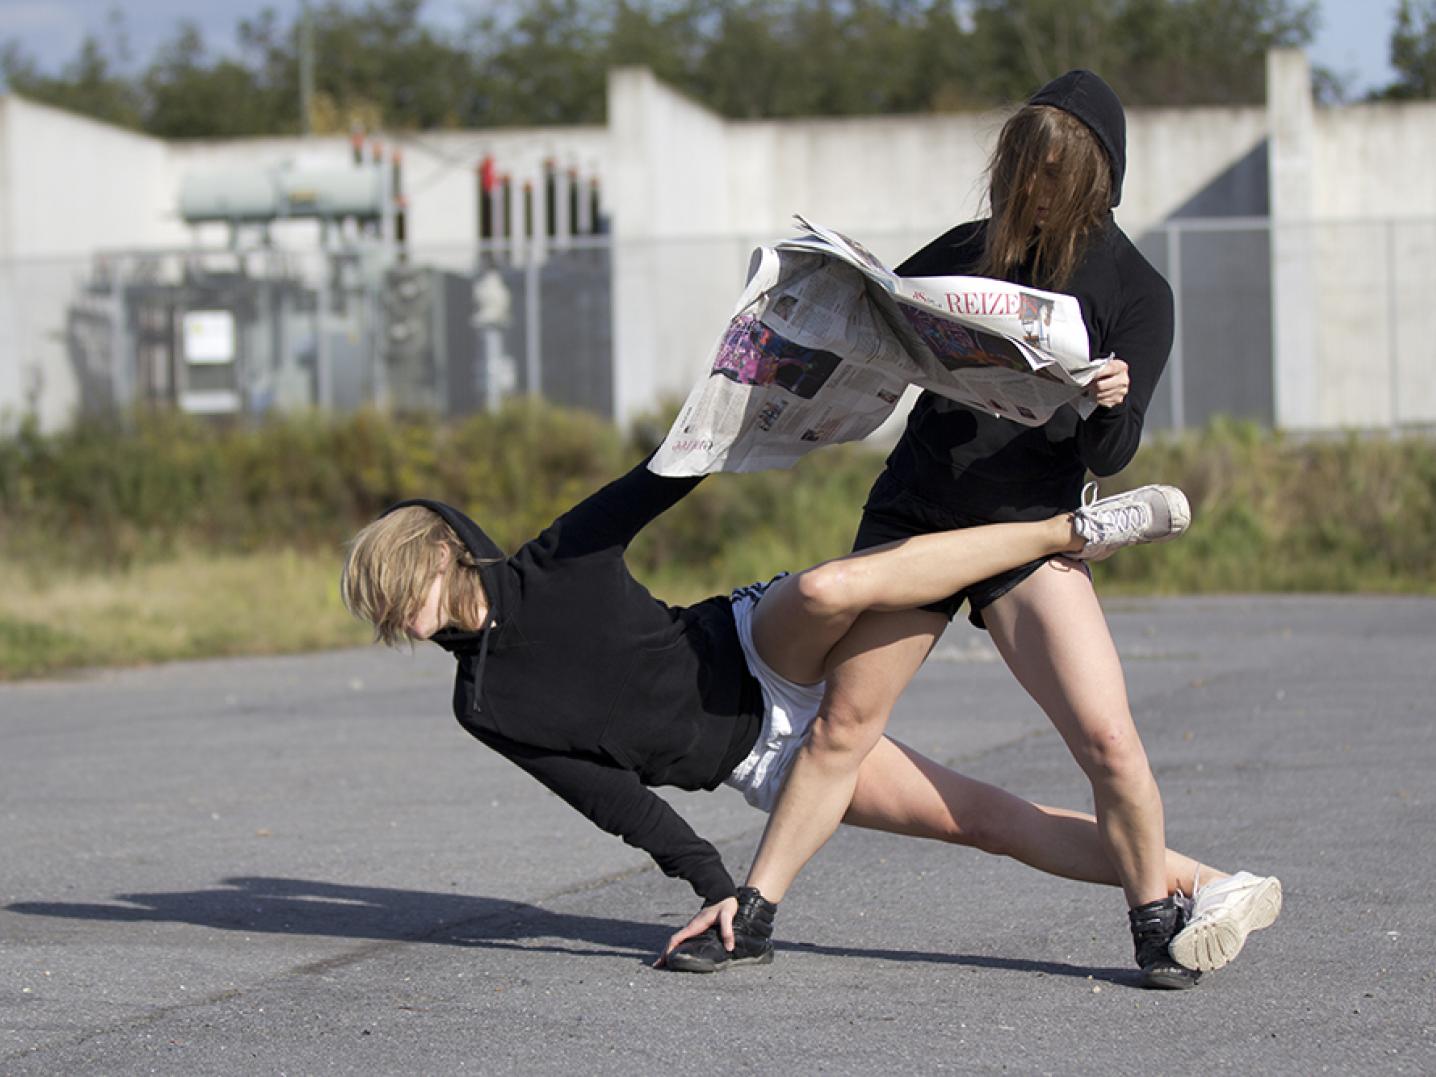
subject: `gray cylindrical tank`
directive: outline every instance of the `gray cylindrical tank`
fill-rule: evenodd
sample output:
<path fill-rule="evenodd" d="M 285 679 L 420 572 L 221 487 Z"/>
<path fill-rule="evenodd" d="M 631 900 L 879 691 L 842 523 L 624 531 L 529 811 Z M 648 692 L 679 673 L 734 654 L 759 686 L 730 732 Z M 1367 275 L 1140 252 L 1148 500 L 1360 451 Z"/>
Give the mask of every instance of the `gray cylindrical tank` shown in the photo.
<path fill-rule="evenodd" d="M 210 221 L 237 222 L 260 222 L 291 218 L 328 218 L 349 217 L 376 218 L 383 213 L 383 177 L 380 168 L 295 169 L 284 167 L 277 169 L 236 170 L 219 173 L 190 174 L 183 178 L 179 199 L 181 216 L 188 224 Z"/>
<path fill-rule="evenodd" d="M 382 215 L 383 177 L 380 168 L 349 168 L 293 170 L 281 172 L 276 177 L 280 194 L 287 211 L 284 215 L 291 217 L 350 217 L 373 218 Z"/>
<path fill-rule="evenodd" d="M 279 214 L 279 200 L 273 176 L 268 170 L 236 170 L 219 173 L 187 174 L 182 180 L 179 200 L 181 217 L 188 223 L 211 221 L 266 221 L 275 219 Z"/>

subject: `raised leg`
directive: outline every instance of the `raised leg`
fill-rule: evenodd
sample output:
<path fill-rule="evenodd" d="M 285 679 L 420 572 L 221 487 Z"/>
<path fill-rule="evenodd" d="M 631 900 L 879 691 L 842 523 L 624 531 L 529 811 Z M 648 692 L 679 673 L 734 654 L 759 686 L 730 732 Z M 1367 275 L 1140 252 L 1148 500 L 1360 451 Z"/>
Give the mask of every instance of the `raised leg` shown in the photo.
<path fill-rule="evenodd" d="M 915 536 L 834 559 L 782 579 L 768 589 L 754 613 L 753 640 L 760 656 L 776 672 L 792 682 L 810 684 L 823 679 L 832 663 L 828 654 L 865 612 L 904 612 L 942 599 L 975 582 L 1045 556 L 1083 547 L 1068 515 L 1037 522 L 996 524 Z"/>

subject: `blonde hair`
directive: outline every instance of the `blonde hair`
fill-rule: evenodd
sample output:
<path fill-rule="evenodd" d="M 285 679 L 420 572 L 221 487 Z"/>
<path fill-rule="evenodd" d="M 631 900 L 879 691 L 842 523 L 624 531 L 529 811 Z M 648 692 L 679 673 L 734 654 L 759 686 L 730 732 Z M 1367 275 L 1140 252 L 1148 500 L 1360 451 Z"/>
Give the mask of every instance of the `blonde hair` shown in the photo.
<path fill-rule="evenodd" d="M 375 626 L 375 639 L 393 647 L 410 639 L 407 626 L 422 607 L 435 574 L 442 573 L 440 608 L 451 624 L 477 629 L 480 611 L 486 607 L 486 599 L 478 571 L 478 563 L 453 530 L 437 513 L 423 506 L 408 506 L 392 511 L 368 524 L 350 540 L 340 583 L 342 600 L 351 614 Z"/>
<path fill-rule="evenodd" d="M 988 169 L 991 216 L 978 274 L 1008 280 L 1030 256 L 1032 260 L 1032 285 L 1059 291 L 1074 273 L 1089 237 L 1110 213 L 1113 181 L 1112 164 L 1095 135 L 1080 119 L 1061 109 L 1043 105 L 1027 105 L 1017 111 L 1003 126 Z M 1038 229 L 1037 200 L 1032 196 L 1039 177 L 1049 168 L 1058 170 L 1046 218 Z"/>

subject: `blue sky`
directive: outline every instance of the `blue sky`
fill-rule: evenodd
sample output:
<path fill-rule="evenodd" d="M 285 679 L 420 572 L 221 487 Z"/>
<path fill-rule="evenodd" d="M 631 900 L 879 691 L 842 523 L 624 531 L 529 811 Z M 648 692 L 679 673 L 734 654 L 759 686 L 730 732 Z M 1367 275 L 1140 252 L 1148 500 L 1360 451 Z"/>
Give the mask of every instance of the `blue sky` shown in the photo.
<path fill-rule="evenodd" d="M 1354 96 L 1391 81 L 1393 75 L 1386 57 L 1398 0 L 1320 0 L 1321 27 L 1311 52 L 1313 61 L 1350 78 Z M 0 40 L 18 39 L 45 69 L 53 70 L 74 56 L 85 32 L 102 33 L 108 12 L 117 6 L 116 0 L 0 0 Z M 212 47 L 223 48 L 231 42 L 238 21 L 270 6 L 283 13 L 299 10 L 299 0 L 202 0 L 130 0 L 124 6 L 133 54 L 138 61 L 148 60 L 157 44 L 169 37 L 180 18 L 196 18 Z M 482 0 L 427 0 L 425 14 L 437 26 L 458 29 L 464 24 L 467 13 L 483 6 Z"/>

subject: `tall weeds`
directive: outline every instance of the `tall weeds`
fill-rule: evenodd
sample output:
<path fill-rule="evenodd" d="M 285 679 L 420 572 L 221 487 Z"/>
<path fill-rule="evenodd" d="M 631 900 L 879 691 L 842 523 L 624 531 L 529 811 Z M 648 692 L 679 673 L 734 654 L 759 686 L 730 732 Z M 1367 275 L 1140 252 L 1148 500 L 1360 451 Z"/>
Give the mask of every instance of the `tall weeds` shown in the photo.
<path fill-rule="evenodd" d="M 394 500 L 422 494 L 463 506 L 507 549 L 521 543 L 588 491 L 617 475 L 650 448 L 664 425 L 658 420 L 638 424 L 628 437 L 589 415 L 519 402 L 496 413 L 450 423 L 360 413 L 342 418 L 294 417 L 228 429 L 170 413 L 145 413 L 124 424 L 88 422 L 47 437 L 27 423 L 0 438 L 0 553 L 11 570 L 119 571 L 197 553 L 223 555 L 283 550 L 337 558 L 344 539 Z M 1104 586 L 1168 592 L 1303 590 L 1436 592 L 1436 443 L 1427 438 L 1345 438 L 1299 441 L 1240 424 L 1221 423 L 1181 438 L 1152 438 L 1126 473 L 1104 483 L 1104 493 L 1149 481 L 1176 483 L 1191 497 L 1196 521 L 1181 541 L 1123 553 L 1098 567 Z M 848 548 L 867 489 L 881 466 L 881 454 L 859 446 L 815 452 L 791 471 L 713 477 L 639 539 L 632 552 L 636 569 L 662 589 L 685 598 L 839 554 Z"/>

